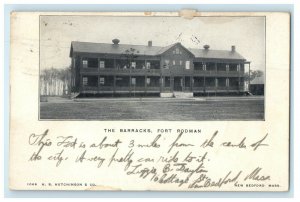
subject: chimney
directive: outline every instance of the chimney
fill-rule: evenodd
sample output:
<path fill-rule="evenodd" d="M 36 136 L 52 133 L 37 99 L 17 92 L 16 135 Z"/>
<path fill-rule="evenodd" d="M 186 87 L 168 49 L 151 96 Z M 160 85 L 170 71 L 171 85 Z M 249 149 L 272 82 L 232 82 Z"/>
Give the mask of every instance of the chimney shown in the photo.
<path fill-rule="evenodd" d="M 232 46 L 231 47 L 231 51 L 234 52 L 235 52 L 236 48 L 234 45 Z"/>
<path fill-rule="evenodd" d="M 152 45 L 152 41 L 148 41 L 148 46 L 151 47 Z"/>
<path fill-rule="evenodd" d="M 210 46 L 209 45 L 205 45 L 203 46 L 205 50 L 209 50 Z"/>
<path fill-rule="evenodd" d="M 114 45 L 118 45 L 120 41 L 119 39 L 113 39 L 112 41 Z"/>

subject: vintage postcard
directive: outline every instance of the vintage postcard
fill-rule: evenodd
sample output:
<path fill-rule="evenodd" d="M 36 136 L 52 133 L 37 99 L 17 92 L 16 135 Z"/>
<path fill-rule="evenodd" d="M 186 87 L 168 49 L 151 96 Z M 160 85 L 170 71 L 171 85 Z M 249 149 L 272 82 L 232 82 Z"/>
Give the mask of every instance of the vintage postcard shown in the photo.
<path fill-rule="evenodd" d="M 10 117 L 10 188 L 14 190 L 131 190 L 188 191 L 289 191 L 289 116 L 290 68 L 290 13 L 270 12 L 199 12 L 191 10 L 183 10 L 178 12 L 85 12 L 11 12 Z"/>

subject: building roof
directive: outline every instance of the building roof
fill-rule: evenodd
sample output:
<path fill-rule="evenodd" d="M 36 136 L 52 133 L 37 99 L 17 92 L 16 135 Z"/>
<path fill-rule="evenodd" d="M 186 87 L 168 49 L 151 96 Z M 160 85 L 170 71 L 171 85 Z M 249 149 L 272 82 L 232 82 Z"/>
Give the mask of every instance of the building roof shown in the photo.
<path fill-rule="evenodd" d="M 98 43 L 84 42 L 73 41 L 71 44 L 71 52 L 90 53 L 94 53 L 113 54 L 125 54 L 125 51 L 131 49 L 131 48 L 135 49 L 135 54 L 138 55 L 143 55 L 156 56 L 163 48 L 164 47 L 154 46 L 137 45 L 119 44 L 115 45 L 115 44 L 102 43 Z"/>
<path fill-rule="evenodd" d="M 195 56 L 197 58 L 206 58 L 223 59 L 231 59 L 240 60 L 244 60 L 246 59 L 242 56 L 236 51 L 234 51 L 234 52 L 230 50 L 231 51 L 223 50 L 214 50 L 208 49 L 210 50 L 200 49 L 189 49 Z"/>
<path fill-rule="evenodd" d="M 240 54 L 235 51 L 234 52 L 230 51 L 222 50 L 214 50 L 208 49 L 210 50 L 198 49 L 187 49 L 179 43 L 172 44 L 164 47 L 158 46 L 137 45 L 121 44 L 98 43 L 86 42 L 72 41 L 71 44 L 70 57 L 72 57 L 73 52 L 80 53 L 88 53 L 111 54 L 126 54 L 125 52 L 126 50 L 135 49 L 134 54 L 138 55 L 157 56 L 162 54 L 168 50 L 172 47 L 179 44 L 189 52 L 197 58 L 204 58 L 225 59 L 231 59 L 246 60 Z"/>

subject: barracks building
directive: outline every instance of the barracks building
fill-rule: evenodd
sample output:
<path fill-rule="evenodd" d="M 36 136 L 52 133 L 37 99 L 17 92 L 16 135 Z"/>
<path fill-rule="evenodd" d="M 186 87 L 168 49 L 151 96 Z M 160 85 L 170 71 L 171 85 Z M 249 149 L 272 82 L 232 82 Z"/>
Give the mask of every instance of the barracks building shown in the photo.
<path fill-rule="evenodd" d="M 242 56 L 237 52 L 234 45 L 228 50 L 213 50 L 207 45 L 200 49 L 189 49 L 185 47 L 180 43 L 176 43 L 165 47 L 153 46 L 152 41 L 148 41 L 148 45 L 136 45 L 120 44 L 120 40 L 115 39 L 110 43 L 95 43 L 72 41 L 70 50 L 72 78 L 71 80 L 72 92 L 78 95 L 93 96 L 150 96 L 173 97 L 189 97 L 205 95 L 227 95 L 232 94 L 237 95 L 241 95 L 248 91 L 245 87 L 247 81 L 245 79 L 245 70 L 247 66 L 250 69 L 250 63 Z"/>

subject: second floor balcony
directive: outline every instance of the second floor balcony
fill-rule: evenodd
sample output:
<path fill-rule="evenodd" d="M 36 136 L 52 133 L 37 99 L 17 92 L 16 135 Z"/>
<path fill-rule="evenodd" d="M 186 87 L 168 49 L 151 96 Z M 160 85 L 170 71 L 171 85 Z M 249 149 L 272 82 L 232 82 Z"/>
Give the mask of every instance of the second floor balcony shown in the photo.
<path fill-rule="evenodd" d="M 225 77 L 229 76 L 229 77 L 233 76 L 240 77 L 238 76 L 242 77 L 246 74 L 245 73 L 241 71 L 223 71 L 207 70 L 194 70 L 193 73 L 196 76 L 212 76 Z"/>
<path fill-rule="evenodd" d="M 82 73 L 86 73 L 103 74 L 128 74 L 143 75 L 147 75 L 160 74 L 160 69 L 144 69 L 126 68 L 81 68 L 80 71 Z"/>
<path fill-rule="evenodd" d="M 120 69 L 114 68 L 81 68 L 79 73 L 103 74 L 102 75 L 108 74 L 106 75 L 112 74 L 116 74 L 120 75 L 124 74 L 126 75 L 130 74 L 135 75 L 159 75 L 164 72 L 159 69 L 142 69 L 126 68 L 128 69 L 122 68 L 118 68 Z M 199 70 L 194 70 L 192 71 L 188 71 L 188 74 L 191 74 L 195 76 L 208 76 L 214 77 L 212 76 L 225 77 L 241 77 L 245 76 L 245 72 L 233 71 L 219 71 Z"/>

